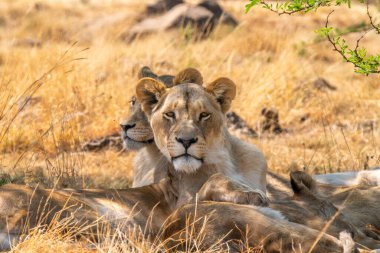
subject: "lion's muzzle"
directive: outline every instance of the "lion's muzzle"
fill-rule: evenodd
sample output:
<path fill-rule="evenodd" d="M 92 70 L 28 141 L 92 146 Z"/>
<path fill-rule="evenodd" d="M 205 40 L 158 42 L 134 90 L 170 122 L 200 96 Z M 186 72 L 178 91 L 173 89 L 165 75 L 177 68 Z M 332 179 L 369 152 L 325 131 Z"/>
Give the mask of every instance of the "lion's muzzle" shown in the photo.
<path fill-rule="evenodd" d="M 187 150 L 190 146 L 198 141 L 198 138 L 190 138 L 186 139 L 179 137 L 177 137 L 175 138 L 177 142 L 181 143 L 186 150 Z"/>
<path fill-rule="evenodd" d="M 145 127 L 135 123 L 129 123 L 125 122 L 127 123 L 121 123 L 120 126 L 122 130 L 122 135 L 126 149 L 131 150 L 136 150 L 145 146 L 146 145 L 154 142 L 153 134 L 150 128 L 149 127 Z"/>
<path fill-rule="evenodd" d="M 195 172 L 203 163 L 204 152 L 205 148 L 205 144 L 204 139 L 200 137 L 199 130 L 185 123 L 178 127 L 178 131 L 173 131 L 173 136 L 169 139 L 167 147 L 172 161 L 175 169 L 182 172 L 191 173 Z"/>

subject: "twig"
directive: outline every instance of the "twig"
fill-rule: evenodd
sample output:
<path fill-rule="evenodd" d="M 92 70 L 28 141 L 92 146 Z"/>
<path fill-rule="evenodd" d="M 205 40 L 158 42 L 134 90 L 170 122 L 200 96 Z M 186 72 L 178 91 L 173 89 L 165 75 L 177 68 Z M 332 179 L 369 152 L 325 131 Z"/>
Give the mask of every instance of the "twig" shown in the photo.
<path fill-rule="evenodd" d="M 301 8 L 290 11 L 286 11 L 286 10 L 281 11 L 281 12 L 275 9 L 273 9 L 271 5 L 265 2 L 261 2 L 262 5 L 266 6 L 266 8 L 272 12 L 273 12 L 279 15 L 280 16 L 285 14 L 287 15 L 291 15 L 298 12 L 302 12 L 311 10 L 315 8 L 316 9 L 325 5 L 321 2 L 320 2 L 316 5 L 311 5 L 309 4 Z"/>
<path fill-rule="evenodd" d="M 346 62 L 353 64 L 356 68 L 363 70 L 363 66 L 362 66 L 356 62 L 354 62 L 347 57 L 342 47 L 338 48 L 338 44 L 336 41 L 333 37 L 331 37 L 330 33 L 327 33 L 327 38 L 329 42 L 333 45 L 334 49 L 334 51 L 338 52 Z M 362 63 L 364 60 L 360 55 L 358 52 L 360 42 L 365 36 L 368 32 L 376 28 L 371 27 L 369 30 L 365 31 L 363 35 L 356 41 L 356 46 L 354 50 L 351 51 L 355 54 L 355 57 L 360 60 L 359 63 Z M 325 24 L 325 28 L 330 28 L 328 27 L 329 23 L 329 19 L 334 10 L 332 10 L 328 15 Z M 371 73 L 380 73 L 380 70 L 371 70 L 370 74 Z"/>
<path fill-rule="evenodd" d="M 327 38 L 331 45 L 332 44 L 334 48 L 334 51 L 336 51 L 343 57 L 345 61 L 350 62 L 349 60 L 343 52 L 342 50 L 338 49 L 336 44 L 330 36 L 330 34 L 327 34 Z M 328 28 L 329 20 L 330 17 L 334 11 L 333 9 L 328 15 L 326 19 L 325 26 L 325 28 Z"/>
<path fill-rule="evenodd" d="M 370 24 L 375 30 L 377 34 L 380 34 L 380 26 L 375 24 L 374 20 L 369 11 L 369 1 L 367 1 L 367 15 L 369 19 L 370 23 Z"/>

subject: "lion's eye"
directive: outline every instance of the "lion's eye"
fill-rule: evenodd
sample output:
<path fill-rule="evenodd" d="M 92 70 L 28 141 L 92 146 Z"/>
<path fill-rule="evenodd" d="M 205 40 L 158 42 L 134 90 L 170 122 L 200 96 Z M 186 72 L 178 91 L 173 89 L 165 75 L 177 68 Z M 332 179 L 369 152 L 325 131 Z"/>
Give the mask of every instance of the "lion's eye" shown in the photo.
<path fill-rule="evenodd" d="M 133 96 L 129 102 L 131 106 L 134 106 L 136 103 L 136 98 Z"/>
<path fill-rule="evenodd" d="M 164 113 L 164 117 L 170 120 L 173 119 L 175 119 L 175 113 L 171 111 L 169 112 Z"/>
<path fill-rule="evenodd" d="M 211 114 L 206 112 L 202 112 L 199 116 L 199 120 L 201 121 L 202 120 L 206 120 L 210 118 Z"/>

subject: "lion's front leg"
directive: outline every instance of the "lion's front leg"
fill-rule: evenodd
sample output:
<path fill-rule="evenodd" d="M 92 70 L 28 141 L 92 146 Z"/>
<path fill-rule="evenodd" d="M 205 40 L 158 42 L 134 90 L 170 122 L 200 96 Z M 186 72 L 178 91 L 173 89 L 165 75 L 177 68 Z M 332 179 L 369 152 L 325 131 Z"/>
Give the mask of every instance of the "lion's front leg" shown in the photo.
<path fill-rule="evenodd" d="M 239 204 L 246 204 L 258 206 L 269 206 L 269 201 L 265 193 L 258 189 L 253 189 L 243 183 L 237 181 L 220 173 L 216 173 L 209 178 L 204 184 L 198 193 L 198 197 L 200 201 L 210 201 L 229 202 Z"/>

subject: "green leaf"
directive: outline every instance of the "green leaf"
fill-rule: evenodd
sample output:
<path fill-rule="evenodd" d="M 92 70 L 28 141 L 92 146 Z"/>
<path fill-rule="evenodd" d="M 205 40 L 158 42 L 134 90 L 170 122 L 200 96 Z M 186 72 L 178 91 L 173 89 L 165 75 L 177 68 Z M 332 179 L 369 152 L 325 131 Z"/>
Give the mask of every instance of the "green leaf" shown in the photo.
<path fill-rule="evenodd" d="M 358 56 L 363 59 L 366 57 L 367 53 L 366 49 L 364 48 L 359 48 L 357 51 Z"/>
<path fill-rule="evenodd" d="M 363 29 L 368 29 L 368 25 L 363 22 L 361 23 L 341 29 L 338 28 L 334 30 L 332 27 L 325 27 L 315 30 L 315 31 L 319 37 L 316 41 L 318 42 L 327 37 L 344 59 L 346 61 L 353 64 L 355 72 L 358 73 L 367 75 L 380 72 L 380 54 L 370 56 L 365 48 L 359 48 L 351 49 L 342 36 L 346 34 L 359 31 Z M 260 4 L 264 8 L 282 14 L 284 13 L 291 14 L 298 12 L 307 13 L 313 10 L 317 10 L 320 6 L 329 6 L 333 5 L 338 6 L 346 4 L 350 9 L 352 0 L 286 0 L 282 2 L 274 4 L 268 3 L 264 0 L 249 0 L 245 7 L 247 12 L 253 7 Z M 375 29 L 380 35 L 380 23 Z M 363 4 L 364 0 L 358 0 Z"/>
<path fill-rule="evenodd" d="M 325 27 L 321 28 L 314 31 L 319 35 L 323 37 L 326 37 L 331 34 L 331 33 L 333 29 L 332 27 Z"/>
<path fill-rule="evenodd" d="M 245 12 L 248 13 L 252 7 L 253 7 L 259 4 L 261 0 L 249 0 L 250 2 L 245 5 Z"/>

